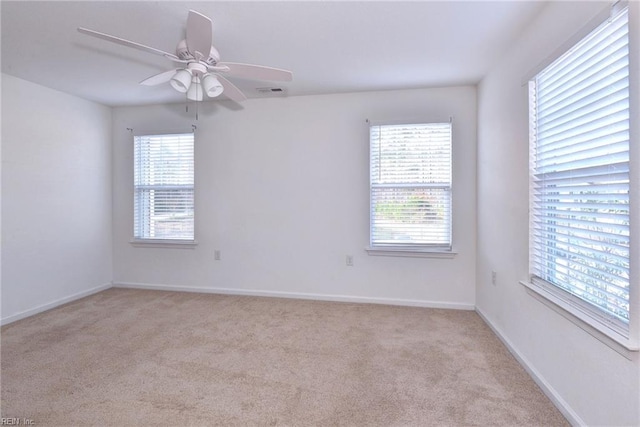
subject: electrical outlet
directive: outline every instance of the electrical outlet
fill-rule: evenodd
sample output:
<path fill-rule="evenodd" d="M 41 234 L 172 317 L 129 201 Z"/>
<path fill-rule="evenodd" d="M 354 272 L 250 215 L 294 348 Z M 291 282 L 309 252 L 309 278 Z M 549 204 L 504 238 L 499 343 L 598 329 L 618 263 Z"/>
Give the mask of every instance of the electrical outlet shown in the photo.
<path fill-rule="evenodd" d="M 219 261 L 220 259 L 221 261 L 221 251 L 216 249 L 215 251 L 214 249 L 214 259 Z"/>
<path fill-rule="evenodd" d="M 491 274 L 491 280 L 493 285 L 495 286 L 497 283 L 497 275 L 496 271 L 492 271 Z"/>
<path fill-rule="evenodd" d="M 353 266 L 354 264 L 353 256 L 351 255 L 346 255 L 346 265 L 349 266 Z"/>

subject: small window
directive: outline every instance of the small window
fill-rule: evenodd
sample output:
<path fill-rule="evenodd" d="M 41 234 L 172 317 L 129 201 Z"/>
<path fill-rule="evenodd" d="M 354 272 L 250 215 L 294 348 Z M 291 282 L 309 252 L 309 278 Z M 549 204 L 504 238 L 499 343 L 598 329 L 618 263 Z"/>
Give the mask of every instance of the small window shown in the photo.
<path fill-rule="evenodd" d="M 194 137 L 193 133 L 177 134 L 134 136 L 134 240 L 194 241 Z"/>
<path fill-rule="evenodd" d="M 532 284 L 545 291 L 544 295 L 611 337 L 620 336 L 629 339 L 630 292 L 629 133 L 629 58 L 628 15 L 626 10 L 599 27 L 536 76 L 530 83 L 530 271 Z"/>
<path fill-rule="evenodd" d="M 451 251 L 452 241 L 451 222 L 452 130 L 451 123 L 429 123 L 425 124 L 393 125 L 378 125 L 370 127 L 370 249 L 382 249 Z"/>

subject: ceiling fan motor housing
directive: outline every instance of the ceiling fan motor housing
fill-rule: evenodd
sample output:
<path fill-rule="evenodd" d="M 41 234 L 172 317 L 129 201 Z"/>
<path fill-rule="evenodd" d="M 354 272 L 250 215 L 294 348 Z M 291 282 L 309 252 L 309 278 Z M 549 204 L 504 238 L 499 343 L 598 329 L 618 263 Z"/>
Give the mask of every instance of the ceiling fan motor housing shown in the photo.
<path fill-rule="evenodd" d="M 192 75 L 196 76 L 200 76 L 206 74 L 208 70 L 206 66 L 198 62 L 193 61 L 195 62 L 190 62 L 188 63 L 186 68 L 189 70 Z"/>
<path fill-rule="evenodd" d="M 176 55 L 179 59 L 188 61 L 196 59 L 194 57 L 188 50 L 186 39 L 182 39 L 178 44 L 176 48 Z M 204 61 L 209 65 L 215 65 L 220 59 L 220 54 L 214 46 L 211 46 L 208 58 Z"/>

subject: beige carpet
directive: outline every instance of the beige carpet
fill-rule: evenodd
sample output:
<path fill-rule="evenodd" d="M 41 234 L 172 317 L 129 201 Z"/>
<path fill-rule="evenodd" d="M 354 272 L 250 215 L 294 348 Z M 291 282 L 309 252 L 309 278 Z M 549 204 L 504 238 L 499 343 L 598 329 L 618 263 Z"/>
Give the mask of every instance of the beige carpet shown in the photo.
<path fill-rule="evenodd" d="M 38 425 L 271 425 L 312 426 L 539 425 L 568 425 L 560 414 L 475 312 L 188 293 L 111 289 L 2 328 L 1 393 L 2 417 L 30 418 Z"/>

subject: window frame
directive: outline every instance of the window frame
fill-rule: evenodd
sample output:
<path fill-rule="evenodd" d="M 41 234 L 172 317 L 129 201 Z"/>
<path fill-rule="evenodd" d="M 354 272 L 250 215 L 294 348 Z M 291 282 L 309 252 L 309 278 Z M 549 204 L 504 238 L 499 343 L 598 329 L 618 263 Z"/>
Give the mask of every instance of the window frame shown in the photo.
<path fill-rule="evenodd" d="M 133 177 L 132 194 L 133 206 L 132 210 L 134 223 L 132 228 L 133 232 L 133 236 L 129 243 L 135 247 L 175 248 L 182 249 L 193 249 L 198 243 L 195 238 L 196 234 L 195 209 L 196 211 L 195 198 L 196 187 L 195 178 L 195 148 L 196 138 L 195 129 L 180 130 L 144 132 L 132 134 L 133 164 Z M 140 214 L 136 209 L 136 200 L 138 188 L 135 178 L 138 165 L 136 163 L 136 147 L 138 143 L 138 138 L 148 137 L 177 136 L 182 135 L 192 135 L 192 149 L 193 155 L 191 168 L 193 172 L 192 181 L 190 188 L 192 192 L 192 206 L 193 216 L 191 220 L 193 224 L 193 232 L 191 238 L 166 238 L 144 237 L 136 236 L 137 232 L 135 225 L 136 219 Z M 165 185 L 171 188 L 171 183 Z"/>
<path fill-rule="evenodd" d="M 368 255 L 375 256 L 409 257 L 426 258 L 453 258 L 458 254 L 453 248 L 454 237 L 453 226 L 453 186 L 454 140 L 453 117 L 440 120 L 427 120 L 423 118 L 416 120 L 386 121 L 374 122 L 367 120 L 368 128 L 368 158 L 369 188 L 369 244 L 365 249 Z M 371 132 L 373 127 L 402 126 L 442 125 L 448 123 L 450 132 L 449 145 L 449 185 L 421 183 L 418 185 L 423 188 L 444 189 L 448 190 L 449 200 L 448 224 L 449 228 L 449 244 L 418 244 L 398 245 L 379 243 L 375 243 L 373 239 L 374 231 L 374 208 L 373 194 L 374 184 L 372 180 L 372 145 Z M 408 183 L 396 183 L 399 188 Z"/>
<path fill-rule="evenodd" d="M 631 15 L 629 11 L 629 32 L 629 146 L 629 224 L 629 323 L 621 331 L 619 323 L 611 321 L 611 317 L 593 305 L 585 302 L 559 287 L 533 276 L 531 264 L 529 270 L 529 279 L 520 283 L 551 307 L 580 326 L 585 330 L 623 354 L 640 350 L 640 289 L 638 289 L 639 266 L 633 260 L 638 258 L 640 251 L 637 241 L 640 237 L 638 219 L 638 207 L 640 192 L 632 189 L 640 184 L 638 169 L 640 165 L 639 153 L 640 155 L 638 124 L 634 119 L 634 111 L 638 112 L 640 102 L 634 80 L 639 68 L 632 65 L 634 60 L 638 62 L 639 58 L 633 55 L 633 45 L 640 42 L 639 38 L 632 36 L 632 22 Z M 530 73 L 526 80 L 530 89 L 537 76 L 572 50 L 579 44 L 627 9 L 627 5 L 622 3 L 606 9 L 569 41 L 542 65 L 538 66 L 535 73 Z M 529 123 L 530 129 L 530 149 L 533 149 L 534 140 L 532 116 L 530 111 Z M 529 169 L 529 186 L 533 185 L 532 174 L 534 169 L 531 162 Z M 530 246 L 532 243 L 532 219 L 530 219 L 529 230 Z M 533 194 L 530 188 L 530 202 Z M 532 248 L 528 251 L 532 258 Z M 530 91 L 529 96 L 530 104 L 532 96 Z M 530 207 L 530 218 L 533 213 Z"/>

